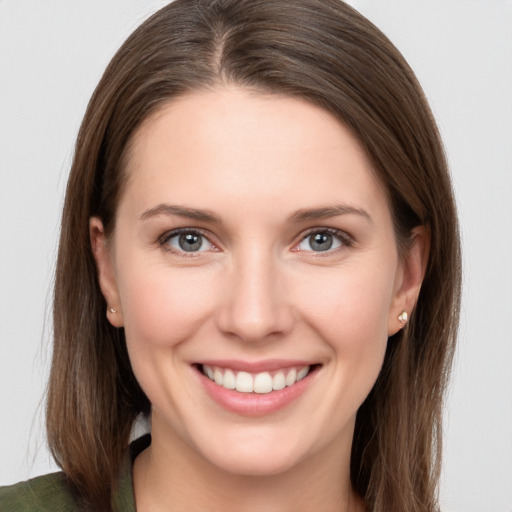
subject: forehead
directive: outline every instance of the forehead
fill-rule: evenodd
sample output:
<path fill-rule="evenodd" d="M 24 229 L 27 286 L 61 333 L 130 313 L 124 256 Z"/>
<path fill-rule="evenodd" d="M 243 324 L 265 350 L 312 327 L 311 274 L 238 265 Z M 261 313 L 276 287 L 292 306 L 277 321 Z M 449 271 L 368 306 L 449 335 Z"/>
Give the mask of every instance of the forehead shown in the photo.
<path fill-rule="evenodd" d="M 268 203 L 275 201 L 284 207 L 298 200 L 304 202 L 303 207 L 309 207 L 316 203 L 363 202 L 372 207 L 387 207 L 386 194 L 380 185 L 361 145 L 348 129 L 330 113 L 302 99 L 271 94 L 263 94 L 236 87 L 225 87 L 210 91 L 189 93 L 170 102 L 143 122 L 132 140 L 126 170 L 128 181 L 124 196 L 129 195 L 140 204 L 140 208 L 149 206 L 143 202 L 187 201 L 212 202 L 218 200 L 252 197 Z"/>

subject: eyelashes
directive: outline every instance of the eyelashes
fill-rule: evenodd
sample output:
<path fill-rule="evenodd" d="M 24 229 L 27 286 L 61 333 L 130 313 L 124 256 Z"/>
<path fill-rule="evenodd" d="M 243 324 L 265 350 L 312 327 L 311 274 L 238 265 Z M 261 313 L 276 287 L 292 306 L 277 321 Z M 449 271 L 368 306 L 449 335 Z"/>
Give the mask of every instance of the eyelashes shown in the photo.
<path fill-rule="evenodd" d="M 166 233 L 159 238 L 158 243 L 164 249 L 179 256 L 186 257 L 192 257 L 199 253 L 207 251 L 213 251 L 218 252 L 219 250 L 209 239 L 207 235 L 201 230 L 186 228 L 180 228 Z"/>
<path fill-rule="evenodd" d="M 211 235 L 202 230 L 194 228 L 180 228 L 164 233 L 158 240 L 158 245 L 167 251 L 180 257 L 197 257 L 204 252 L 219 252 L 222 250 L 211 241 Z M 292 252 L 306 252 L 314 254 L 316 256 L 325 256 L 333 254 L 347 247 L 353 246 L 353 238 L 345 232 L 341 230 L 330 228 L 323 227 L 319 228 L 312 228 L 301 234 L 299 242 L 293 244 L 292 248 Z"/>
<path fill-rule="evenodd" d="M 294 251 L 311 251 L 317 253 L 331 253 L 343 247 L 350 247 L 352 244 L 352 238 L 346 233 L 340 230 L 329 228 L 313 228 L 304 234 L 300 243 L 295 246 Z"/>

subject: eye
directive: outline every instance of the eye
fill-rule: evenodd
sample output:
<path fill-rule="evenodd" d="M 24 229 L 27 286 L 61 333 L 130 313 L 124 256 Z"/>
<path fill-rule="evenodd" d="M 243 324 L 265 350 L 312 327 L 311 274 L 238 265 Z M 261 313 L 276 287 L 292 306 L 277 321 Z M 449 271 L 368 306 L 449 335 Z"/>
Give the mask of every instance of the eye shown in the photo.
<path fill-rule="evenodd" d="M 349 245 L 348 243 L 347 236 L 336 230 L 321 229 L 319 230 L 310 231 L 295 248 L 300 251 L 306 251 L 321 252 L 332 251 L 344 245 Z"/>
<path fill-rule="evenodd" d="M 215 249 L 213 245 L 202 233 L 192 230 L 178 230 L 170 233 L 164 236 L 160 243 L 173 252 L 178 253 L 193 253 L 202 252 Z"/>

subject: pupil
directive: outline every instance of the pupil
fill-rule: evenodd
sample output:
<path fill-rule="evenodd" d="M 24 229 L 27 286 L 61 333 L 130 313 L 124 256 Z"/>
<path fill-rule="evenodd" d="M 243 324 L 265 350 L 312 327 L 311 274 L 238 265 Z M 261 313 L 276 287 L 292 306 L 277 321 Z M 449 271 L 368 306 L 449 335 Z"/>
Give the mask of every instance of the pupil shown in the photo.
<path fill-rule="evenodd" d="M 312 249 L 316 251 L 324 251 L 328 250 L 332 247 L 333 243 L 333 238 L 331 234 L 325 233 L 317 233 L 311 236 L 310 244 Z"/>
<path fill-rule="evenodd" d="M 190 234 L 184 234 L 180 235 L 179 240 L 179 244 L 181 249 L 185 251 L 190 252 L 196 251 L 200 249 L 202 245 L 202 238 L 198 235 L 188 233 Z"/>

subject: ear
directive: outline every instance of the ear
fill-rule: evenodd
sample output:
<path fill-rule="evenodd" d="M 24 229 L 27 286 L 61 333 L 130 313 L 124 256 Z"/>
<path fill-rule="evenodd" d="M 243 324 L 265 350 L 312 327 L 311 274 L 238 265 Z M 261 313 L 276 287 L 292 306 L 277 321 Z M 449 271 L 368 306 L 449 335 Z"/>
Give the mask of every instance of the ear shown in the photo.
<path fill-rule="evenodd" d="M 107 309 L 106 314 L 109 321 L 114 327 L 123 327 L 124 323 L 119 295 L 117 287 L 115 274 L 111 251 L 108 245 L 102 221 L 99 217 L 91 217 L 89 220 L 89 228 L 90 240 L 93 254 L 96 264 L 98 278 L 101 290 L 107 304 Z"/>
<path fill-rule="evenodd" d="M 388 320 L 388 336 L 392 336 L 405 326 L 407 320 L 416 305 L 426 270 L 428 261 L 430 244 L 430 236 L 427 226 L 418 226 L 412 230 L 410 244 L 399 265 L 395 283 L 395 289 Z M 399 319 L 403 312 L 406 312 L 405 318 Z"/>

